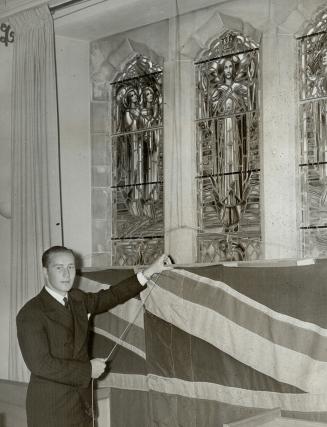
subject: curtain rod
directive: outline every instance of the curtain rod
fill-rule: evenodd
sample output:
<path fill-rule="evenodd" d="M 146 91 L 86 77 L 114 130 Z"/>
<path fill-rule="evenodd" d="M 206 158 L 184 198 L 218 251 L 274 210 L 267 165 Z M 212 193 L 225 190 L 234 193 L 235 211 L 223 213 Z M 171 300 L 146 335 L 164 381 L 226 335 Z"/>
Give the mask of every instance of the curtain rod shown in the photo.
<path fill-rule="evenodd" d="M 52 14 L 56 13 L 55 12 L 60 10 L 74 5 L 80 3 L 87 1 L 88 0 L 70 0 L 66 1 L 57 5 L 51 6 L 49 6 L 49 8 Z"/>
<path fill-rule="evenodd" d="M 75 5 L 73 4 L 83 3 L 88 1 L 90 0 L 69 0 L 64 2 L 57 5 L 50 6 L 49 4 L 49 0 L 35 0 L 35 2 L 31 2 L 31 3 L 28 7 L 24 6 L 21 6 L 8 11 L 4 11 L 2 14 L 0 11 L 0 20 L 3 20 L 8 18 L 11 16 L 26 10 L 32 9 L 35 7 L 43 5 L 48 5 L 50 11 L 53 15 L 56 11 Z"/>

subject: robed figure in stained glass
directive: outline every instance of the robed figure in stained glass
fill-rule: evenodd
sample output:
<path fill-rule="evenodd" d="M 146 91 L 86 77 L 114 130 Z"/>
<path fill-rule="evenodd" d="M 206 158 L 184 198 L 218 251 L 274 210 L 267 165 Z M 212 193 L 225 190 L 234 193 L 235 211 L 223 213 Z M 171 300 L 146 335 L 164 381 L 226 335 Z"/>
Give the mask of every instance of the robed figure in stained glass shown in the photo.
<path fill-rule="evenodd" d="M 224 58 L 220 63 L 214 62 L 212 66 L 215 77 L 213 81 L 213 87 L 211 99 L 211 113 L 213 117 L 219 117 L 222 119 L 218 122 L 217 137 L 220 146 L 219 165 L 219 172 L 226 174 L 219 179 L 219 184 L 215 185 L 213 179 L 213 195 L 220 218 L 222 224 L 226 230 L 231 230 L 237 229 L 240 219 L 241 210 L 244 206 L 246 202 L 244 199 L 246 183 L 246 176 L 242 174 L 248 170 L 247 140 L 242 136 L 246 134 L 246 116 L 243 114 L 247 111 L 248 105 L 248 87 L 242 82 L 237 79 L 242 74 L 236 75 L 236 62 L 239 58 Z"/>

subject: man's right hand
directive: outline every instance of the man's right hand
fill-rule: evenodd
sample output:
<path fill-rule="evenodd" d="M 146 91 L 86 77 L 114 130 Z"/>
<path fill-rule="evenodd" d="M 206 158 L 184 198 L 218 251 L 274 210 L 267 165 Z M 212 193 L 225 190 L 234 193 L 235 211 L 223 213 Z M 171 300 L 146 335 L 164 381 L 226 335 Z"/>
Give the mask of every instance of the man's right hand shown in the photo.
<path fill-rule="evenodd" d="M 106 359 L 102 358 L 95 358 L 90 360 L 92 369 L 91 376 L 94 379 L 96 379 L 102 375 L 106 368 Z"/>

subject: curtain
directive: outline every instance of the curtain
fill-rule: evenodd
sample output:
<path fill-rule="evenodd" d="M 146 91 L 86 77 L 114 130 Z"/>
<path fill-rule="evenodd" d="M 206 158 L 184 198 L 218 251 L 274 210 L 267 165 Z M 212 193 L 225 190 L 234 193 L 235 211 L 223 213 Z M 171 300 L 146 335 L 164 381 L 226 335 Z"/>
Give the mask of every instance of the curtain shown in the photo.
<path fill-rule="evenodd" d="M 20 381 L 28 380 L 29 375 L 21 357 L 16 336 L 16 315 L 23 304 L 37 294 L 43 285 L 41 258 L 43 251 L 54 244 L 61 244 L 61 218 L 59 180 L 58 135 L 55 60 L 53 23 L 51 15 L 47 6 L 43 5 L 11 16 L 10 21 L 15 33 L 15 41 L 13 58 L 12 103 L 12 203 L 11 291 L 9 362 L 9 379 Z"/>

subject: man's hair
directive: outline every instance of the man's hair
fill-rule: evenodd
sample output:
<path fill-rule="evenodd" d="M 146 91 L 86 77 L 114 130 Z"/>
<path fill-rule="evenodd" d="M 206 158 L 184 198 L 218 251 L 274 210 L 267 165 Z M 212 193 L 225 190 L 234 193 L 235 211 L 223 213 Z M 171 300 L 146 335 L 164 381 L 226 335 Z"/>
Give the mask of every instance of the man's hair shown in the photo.
<path fill-rule="evenodd" d="M 46 268 L 48 268 L 50 261 L 50 259 L 53 254 L 62 253 L 69 253 L 73 255 L 75 258 L 75 256 L 72 250 L 67 248 L 63 246 L 52 246 L 43 253 L 42 258 L 42 266 Z"/>

